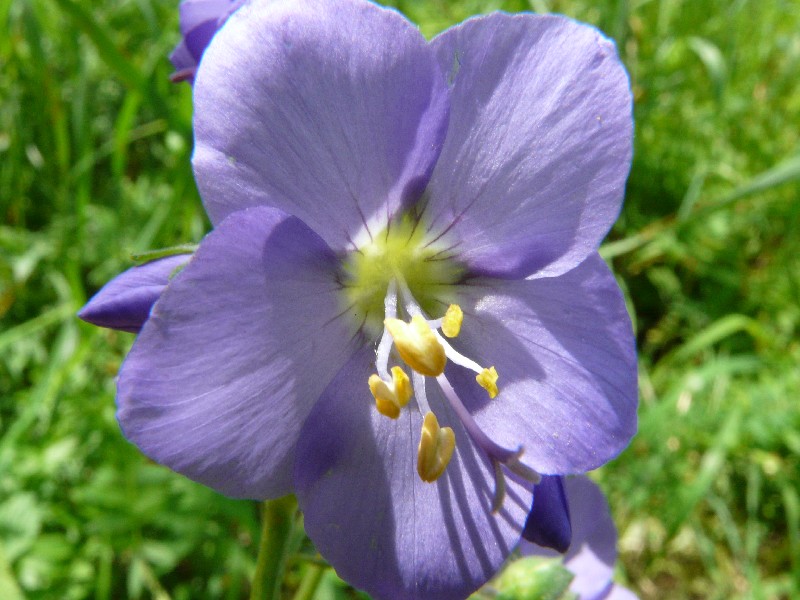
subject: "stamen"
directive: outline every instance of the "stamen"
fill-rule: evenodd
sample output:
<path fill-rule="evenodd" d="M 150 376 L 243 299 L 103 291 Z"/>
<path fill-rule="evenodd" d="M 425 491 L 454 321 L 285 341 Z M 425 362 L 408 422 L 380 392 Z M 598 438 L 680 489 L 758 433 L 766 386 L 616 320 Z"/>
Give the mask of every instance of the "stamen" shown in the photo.
<path fill-rule="evenodd" d="M 415 300 L 407 284 L 402 276 L 398 276 L 399 286 L 399 291 L 403 301 L 406 312 L 411 316 L 422 315 L 423 313 L 421 308 Z"/>
<path fill-rule="evenodd" d="M 491 400 L 497 396 L 498 390 L 496 383 L 498 375 L 494 366 L 487 368 L 482 367 L 477 363 L 455 350 L 435 329 L 441 328 L 445 336 L 452 338 L 458 336 L 463 320 L 463 312 L 458 304 L 450 304 L 443 318 L 425 322 L 444 350 L 446 358 L 458 365 L 471 370 L 478 375 L 477 382 L 488 391 Z M 399 281 L 400 293 L 403 299 L 408 314 L 412 315 L 412 324 L 415 319 L 424 320 L 424 314 L 402 278 Z M 402 357 L 402 351 L 398 348 Z M 422 372 L 426 375 L 430 374 Z"/>
<path fill-rule="evenodd" d="M 443 373 L 446 363 L 445 350 L 436 335 L 422 316 L 418 314 L 413 316 L 410 323 L 394 318 L 388 318 L 384 321 L 386 328 L 392 336 L 396 348 L 402 359 L 413 369 L 423 375 L 435 377 Z"/>
<path fill-rule="evenodd" d="M 425 413 L 430 412 L 430 407 L 427 400 L 426 387 L 426 382 L 425 377 L 414 371 L 411 372 L 414 394 L 419 411 L 424 414 Z"/>
<path fill-rule="evenodd" d="M 375 400 L 378 411 L 382 414 L 393 419 L 399 418 L 400 409 L 407 405 L 412 395 L 412 391 L 409 379 L 401 367 L 396 366 L 391 368 L 393 380 L 391 386 L 378 375 L 371 375 L 368 381 L 369 386 Z"/>
<path fill-rule="evenodd" d="M 476 381 L 488 392 L 490 399 L 494 399 L 498 393 L 498 388 L 496 384 L 498 378 L 498 374 L 494 366 L 488 368 L 484 368 L 476 377 Z"/>
<path fill-rule="evenodd" d="M 479 364 L 458 352 L 441 336 L 437 333 L 438 338 L 444 349 L 446 357 L 453 362 L 478 374 L 482 372 L 482 368 Z"/>
<path fill-rule="evenodd" d="M 421 479 L 426 482 L 436 481 L 443 473 L 450 461 L 455 447 L 455 436 L 451 427 L 440 428 L 436 417 L 433 412 L 428 412 L 424 418 L 418 452 L 417 470 Z"/>
<path fill-rule="evenodd" d="M 495 489 L 492 501 L 492 512 L 501 510 L 506 494 L 505 468 L 515 480 L 535 484 L 541 482 L 541 475 L 520 461 L 523 451 L 522 447 L 512 450 L 499 445 L 486 435 L 463 404 L 444 374 L 447 359 L 476 373 L 476 382 L 485 389 L 492 400 L 498 395 L 498 373 L 494 366 L 484 367 L 455 350 L 439 332 L 450 338 L 458 336 L 463 320 L 463 312 L 458 305 L 451 304 L 442 318 L 429 321 L 400 274 L 391 280 L 385 301 L 385 328 L 377 352 L 377 367 L 382 376 L 372 375 L 369 381 L 379 412 L 392 418 L 398 418 L 402 407 L 410 401 L 412 390 L 408 377 L 400 367 L 392 367 L 392 386 L 388 382 L 388 362 L 393 342 L 401 359 L 412 368 L 413 393 L 416 397 L 417 409 L 425 415 L 418 450 L 417 470 L 422 481 L 433 482 L 440 477 L 451 460 L 455 445 L 455 435 L 451 427 L 440 428 L 436 417 L 429 407 L 426 395 L 426 376 L 435 378 L 447 400 L 472 440 L 486 455 L 491 463 L 495 480 Z M 410 323 L 398 319 L 398 299 L 402 299 L 405 311 L 411 318 Z"/>
<path fill-rule="evenodd" d="M 495 398 L 499 392 L 496 383 L 498 378 L 498 374 L 494 366 L 487 368 L 482 367 L 474 361 L 456 351 L 444 338 L 436 334 L 444 349 L 446 357 L 452 362 L 470 370 L 477 374 L 476 380 L 488 393 L 491 399 Z"/>
<path fill-rule="evenodd" d="M 383 333 L 376 352 L 376 368 L 381 378 L 385 380 L 389 379 L 388 365 L 392 342 L 392 337 L 385 328 Z M 386 296 L 384 300 L 385 318 L 396 318 L 397 314 L 397 286 L 395 280 L 391 280 L 389 283 Z"/>
<path fill-rule="evenodd" d="M 519 460 L 523 453 L 522 446 L 516 450 L 510 450 L 501 446 L 489 438 L 486 434 L 477 424 L 472 416 L 463 404 L 443 373 L 435 378 L 446 398 L 460 420 L 468 434 L 479 448 L 483 450 L 492 462 L 495 476 L 495 492 L 493 502 L 493 511 L 499 510 L 505 495 L 505 480 L 501 465 L 505 466 L 509 471 L 526 481 L 535 484 L 541 482 L 541 476 L 534 470 L 523 464 Z"/>
<path fill-rule="evenodd" d="M 463 320 L 463 310 L 456 304 L 450 304 L 442 320 L 441 328 L 444 335 L 450 338 L 454 338 L 459 334 Z"/>

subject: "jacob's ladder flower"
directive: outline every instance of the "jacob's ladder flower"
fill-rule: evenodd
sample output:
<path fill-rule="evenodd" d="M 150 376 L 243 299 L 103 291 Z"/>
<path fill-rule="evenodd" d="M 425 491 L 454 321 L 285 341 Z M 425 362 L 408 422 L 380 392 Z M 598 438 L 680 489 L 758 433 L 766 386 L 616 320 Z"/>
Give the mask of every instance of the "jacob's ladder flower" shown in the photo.
<path fill-rule="evenodd" d="M 562 17 L 495 14 L 469 20 L 428 41 L 398 12 L 357 0 L 255 0 L 234 13 L 208 46 L 194 84 L 195 176 L 214 229 L 156 302 L 118 376 L 118 416 L 125 434 L 153 459 L 230 496 L 263 499 L 296 492 L 310 539 L 344 579 L 379 598 L 464 598 L 493 575 L 520 539 L 541 476 L 584 472 L 608 461 L 624 448 L 636 429 L 636 364 L 631 326 L 619 288 L 596 249 L 620 210 L 631 154 L 631 101 L 628 79 L 611 42 L 594 29 Z"/>

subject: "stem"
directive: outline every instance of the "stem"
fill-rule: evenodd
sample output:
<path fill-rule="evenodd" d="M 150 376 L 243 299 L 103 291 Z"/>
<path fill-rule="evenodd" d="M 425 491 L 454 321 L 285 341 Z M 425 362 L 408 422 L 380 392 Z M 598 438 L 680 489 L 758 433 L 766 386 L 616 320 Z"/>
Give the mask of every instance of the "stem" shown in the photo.
<path fill-rule="evenodd" d="M 294 595 L 293 600 L 312 600 L 325 571 L 325 567 L 318 564 L 308 564 L 300 586 Z"/>
<path fill-rule="evenodd" d="M 278 499 L 265 501 L 262 506 L 262 529 L 256 568 L 251 590 L 250 600 L 279 600 L 281 596 L 281 587 L 287 556 L 292 551 L 293 532 L 296 521 L 297 502 L 293 495 L 289 495 Z"/>
<path fill-rule="evenodd" d="M 147 263 L 161 258 L 183 254 L 192 254 L 197 250 L 198 246 L 197 244 L 182 244 L 175 246 L 153 250 L 146 251 L 139 253 L 132 254 L 131 257 L 134 262 L 141 263 Z"/>

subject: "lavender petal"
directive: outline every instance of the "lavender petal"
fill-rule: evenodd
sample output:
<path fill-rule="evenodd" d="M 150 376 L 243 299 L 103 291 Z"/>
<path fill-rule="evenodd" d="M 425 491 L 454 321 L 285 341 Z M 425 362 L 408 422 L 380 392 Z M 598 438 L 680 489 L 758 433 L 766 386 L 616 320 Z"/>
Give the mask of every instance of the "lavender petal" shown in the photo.
<path fill-rule="evenodd" d="M 351 249 L 353 240 L 364 241 L 385 228 L 390 216 L 418 199 L 426 185 L 445 136 L 449 98 L 443 74 L 419 30 L 398 13 L 370 3 L 347 0 L 280 0 L 247 4 L 234 14 L 206 52 L 195 86 L 195 136 L 194 170 L 205 206 L 214 224 L 241 207 L 270 205 L 301 218 L 335 250 Z"/>
<path fill-rule="evenodd" d="M 478 424 L 499 444 L 508 448 L 523 446 L 522 462 L 542 474 L 563 475 L 584 472 L 598 467 L 614 457 L 626 446 L 636 431 L 637 369 L 633 332 L 621 293 L 613 275 L 600 257 L 595 254 L 578 267 L 559 277 L 522 281 L 475 280 L 463 288 L 464 325 L 454 345 L 483 366 L 494 365 L 499 373 L 499 395 L 492 400 L 475 384 L 473 372 L 449 364 L 446 373 Z"/>
<path fill-rule="evenodd" d="M 493 14 L 469 20 L 443 33 L 431 41 L 443 68 L 453 80 L 451 117 L 446 142 L 429 187 L 430 202 L 426 213 L 432 233 L 446 232 L 456 241 L 469 240 L 457 249 L 473 271 L 500 277 L 553 276 L 571 269 L 595 251 L 619 213 L 632 154 L 632 102 L 628 78 L 612 42 L 595 29 L 560 16 Z"/>
<path fill-rule="evenodd" d="M 234 213 L 204 239 L 194 257 L 159 299 L 122 367 L 118 383 L 118 418 L 125 435 L 152 459 L 229 496 L 262 499 L 290 493 L 294 449 L 303 421 L 322 391 L 354 350 L 353 326 L 340 318 L 334 256 L 321 239 L 299 220 L 274 209 L 256 208 Z"/>
<path fill-rule="evenodd" d="M 508 480 L 506 499 L 498 515 L 490 512 L 495 480 L 490 463 L 474 448 L 468 436 L 433 385 L 428 386 L 428 400 L 441 425 L 453 427 L 456 439 L 456 452 L 444 473 L 435 483 L 423 483 L 415 470 L 422 417 L 420 411 L 410 403 L 395 421 L 377 413 L 366 383 L 374 368 L 375 353 L 367 347 L 349 363 L 327 389 L 306 422 L 298 445 L 294 480 L 300 506 L 304 513 L 306 531 L 319 551 L 344 579 L 378 599 L 400 600 L 425 598 L 462 599 L 492 577 L 518 540 L 531 499 L 531 492 Z"/>

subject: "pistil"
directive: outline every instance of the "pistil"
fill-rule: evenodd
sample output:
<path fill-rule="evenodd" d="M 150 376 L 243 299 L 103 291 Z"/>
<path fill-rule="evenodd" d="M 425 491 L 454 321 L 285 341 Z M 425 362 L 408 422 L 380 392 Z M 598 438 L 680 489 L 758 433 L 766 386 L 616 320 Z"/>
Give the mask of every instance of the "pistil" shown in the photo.
<path fill-rule="evenodd" d="M 505 495 L 505 479 L 502 467 L 529 483 L 536 484 L 541 481 L 541 475 L 534 470 L 519 461 L 524 452 L 524 448 L 520 446 L 515 450 L 508 449 L 498 444 L 490 438 L 478 425 L 471 414 L 466 408 L 443 373 L 435 379 L 440 388 L 470 437 L 473 441 L 487 456 L 492 464 L 495 477 L 495 492 L 492 507 L 493 512 L 500 511 Z"/>

